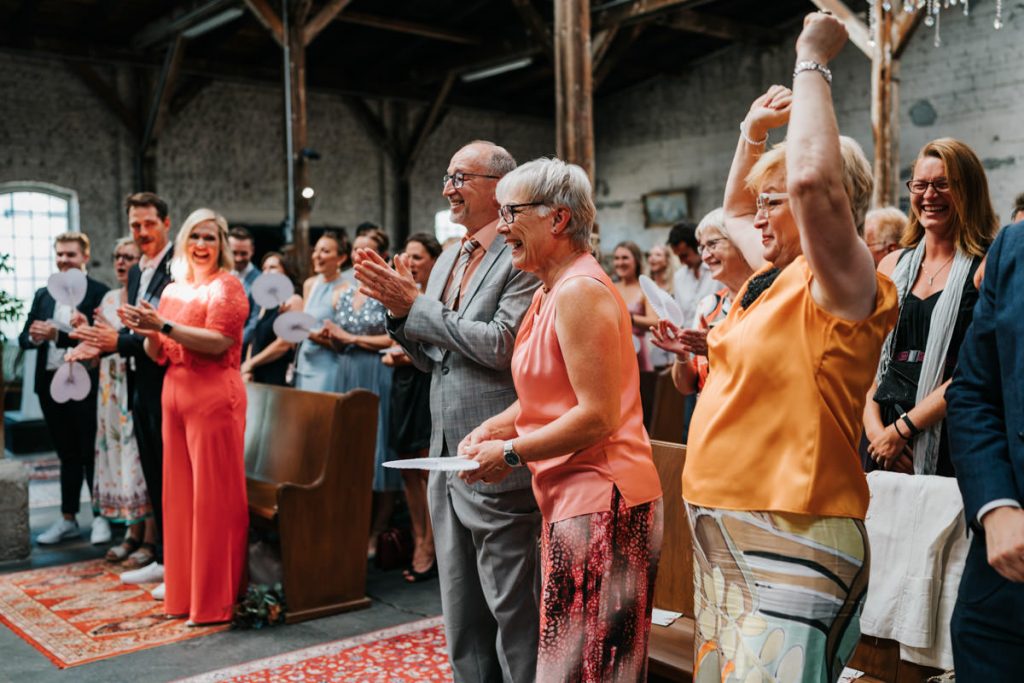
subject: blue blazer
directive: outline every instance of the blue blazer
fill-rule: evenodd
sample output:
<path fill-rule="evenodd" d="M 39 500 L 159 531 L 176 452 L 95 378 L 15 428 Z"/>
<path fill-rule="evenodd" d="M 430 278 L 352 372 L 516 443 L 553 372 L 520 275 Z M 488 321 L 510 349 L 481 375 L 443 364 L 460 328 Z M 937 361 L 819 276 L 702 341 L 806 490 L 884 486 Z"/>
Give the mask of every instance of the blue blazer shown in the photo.
<path fill-rule="evenodd" d="M 963 498 L 967 522 L 978 530 L 977 515 L 980 508 L 996 499 L 1012 499 L 1024 505 L 1024 221 L 1003 229 L 988 252 L 984 279 L 972 323 L 961 349 L 958 364 L 951 385 L 946 391 L 947 421 L 952 457 Z"/>

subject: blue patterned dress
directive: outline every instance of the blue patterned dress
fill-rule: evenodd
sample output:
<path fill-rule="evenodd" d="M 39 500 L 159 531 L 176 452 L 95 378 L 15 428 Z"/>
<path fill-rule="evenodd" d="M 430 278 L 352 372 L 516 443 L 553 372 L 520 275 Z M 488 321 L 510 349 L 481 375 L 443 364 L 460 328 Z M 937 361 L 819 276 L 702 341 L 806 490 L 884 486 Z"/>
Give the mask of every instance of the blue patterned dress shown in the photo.
<path fill-rule="evenodd" d="M 337 355 L 340 359 L 335 390 L 342 393 L 359 388 L 368 390 L 378 395 L 380 405 L 378 418 L 373 491 L 395 491 L 403 489 L 399 471 L 384 468 L 383 464 L 398 457 L 390 445 L 389 431 L 390 425 L 390 402 L 393 368 L 383 365 L 380 354 L 350 344 Z M 340 294 L 336 309 L 336 323 L 354 336 L 385 335 L 386 309 L 378 300 L 367 298 L 359 309 L 353 308 L 353 299 L 356 292 L 356 287 L 350 287 Z"/>
<path fill-rule="evenodd" d="M 295 388 L 303 390 L 325 392 L 336 391 L 339 362 L 339 356 L 333 350 L 322 347 L 309 340 L 304 340 L 298 348 L 296 355 Z M 334 318 L 332 300 L 335 290 L 346 283 L 341 276 L 330 282 L 326 282 L 322 275 L 318 275 L 303 309 L 319 321 Z"/>

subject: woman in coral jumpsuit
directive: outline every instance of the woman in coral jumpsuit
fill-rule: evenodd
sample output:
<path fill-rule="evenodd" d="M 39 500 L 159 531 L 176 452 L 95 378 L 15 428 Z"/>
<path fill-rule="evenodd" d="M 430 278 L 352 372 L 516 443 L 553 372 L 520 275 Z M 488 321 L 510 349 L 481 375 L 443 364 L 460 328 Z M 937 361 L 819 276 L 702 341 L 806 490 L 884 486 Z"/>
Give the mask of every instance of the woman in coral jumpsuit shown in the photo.
<path fill-rule="evenodd" d="M 248 310 L 247 298 L 239 281 L 230 274 L 231 260 L 227 245 L 227 223 L 223 217 L 208 209 L 199 209 L 186 218 L 175 243 L 174 282 L 166 287 L 157 310 L 145 303 L 127 310 L 128 325 L 147 335 L 146 352 L 156 361 L 168 365 L 162 392 L 164 460 L 165 576 L 165 613 L 174 616 L 188 616 L 190 626 L 230 621 L 245 575 L 248 517 L 243 456 L 246 396 L 239 369 L 242 333 Z"/>

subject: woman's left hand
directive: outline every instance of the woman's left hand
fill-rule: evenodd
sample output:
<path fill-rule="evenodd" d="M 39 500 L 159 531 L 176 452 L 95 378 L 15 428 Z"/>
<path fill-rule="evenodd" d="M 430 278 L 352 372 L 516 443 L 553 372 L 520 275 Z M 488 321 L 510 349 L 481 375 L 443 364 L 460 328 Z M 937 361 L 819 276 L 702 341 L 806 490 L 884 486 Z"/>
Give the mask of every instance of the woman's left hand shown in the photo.
<path fill-rule="evenodd" d="M 146 301 L 142 301 L 137 307 L 126 303 L 119 311 L 123 323 L 128 327 L 139 334 L 154 333 L 159 331 L 163 326 L 165 321 L 159 316 L 156 308 Z"/>
<path fill-rule="evenodd" d="M 488 484 L 495 484 L 501 481 L 511 473 L 511 469 L 504 459 L 504 442 L 500 440 L 491 440 L 464 447 L 460 455 L 481 463 L 478 469 L 461 472 L 459 476 L 469 485 L 481 481 Z"/>
<path fill-rule="evenodd" d="M 883 469 L 890 469 L 904 452 L 907 448 L 907 441 L 899 433 L 894 424 L 886 427 L 878 437 L 868 445 L 867 452 Z"/>

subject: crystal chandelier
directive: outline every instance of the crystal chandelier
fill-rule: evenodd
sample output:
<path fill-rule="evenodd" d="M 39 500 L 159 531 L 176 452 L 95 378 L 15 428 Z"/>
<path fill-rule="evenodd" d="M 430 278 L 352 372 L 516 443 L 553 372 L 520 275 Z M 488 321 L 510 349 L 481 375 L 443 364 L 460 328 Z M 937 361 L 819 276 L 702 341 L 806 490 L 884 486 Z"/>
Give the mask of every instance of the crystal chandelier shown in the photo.
<path fill-rule="evenodd" d="M 897 0 L 893 2 L 889 0 L 882 0 L 881 9 L 883 13 L 903 12 L 908 14 L 920 10 L 924 10 L 924 17 L 923 21 L 926 26 L 934 28 L 934 47 L 941 47 L 941 11 L 961 5 L 964 16 L 970 16 L 970 0 Z M 873 45 L 879 19 L 875 0 L 868 0 L 868 16 L 870 35 L 869 44 Z M 997 31 L 1003 27 L 1002 14 L 1003 0 L 996 0 L 995 5 L 996 10 L 993 28 Z"/>

